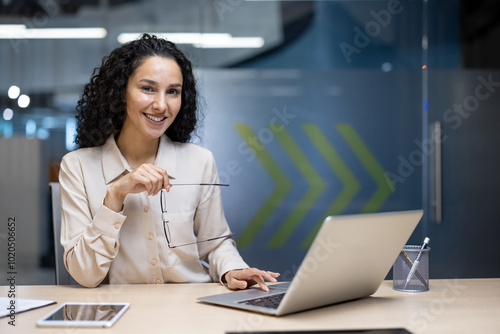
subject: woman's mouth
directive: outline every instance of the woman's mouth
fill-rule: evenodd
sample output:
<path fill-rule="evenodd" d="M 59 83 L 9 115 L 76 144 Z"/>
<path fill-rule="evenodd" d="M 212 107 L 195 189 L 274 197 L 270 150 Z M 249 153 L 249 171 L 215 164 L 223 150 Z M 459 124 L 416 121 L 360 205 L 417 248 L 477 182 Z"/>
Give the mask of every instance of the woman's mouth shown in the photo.
<path fill-rule="evenodd" d="M 160 122 L 166 119 L 166 117 L 155 117 L 149 114 L 144 113 L 145 116 L 149 119 L 155 122 Z"/>

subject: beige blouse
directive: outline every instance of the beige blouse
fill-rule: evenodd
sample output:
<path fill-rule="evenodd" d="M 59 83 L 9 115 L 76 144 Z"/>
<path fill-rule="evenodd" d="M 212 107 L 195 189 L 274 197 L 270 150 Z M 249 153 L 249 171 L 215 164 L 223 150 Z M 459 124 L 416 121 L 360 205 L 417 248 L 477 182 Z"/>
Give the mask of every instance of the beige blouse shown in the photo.
<path fill-rule="evenodd" d="M 64 258 L 65 266 L 74 279 L 83 286 L 96 287 L 108 276 L 110 283 L 155 283 L 180 282 L 203 282 L 220 281 L 222 275 L 229 270 L 248 267 L 239 254 L 232 239 L 223 239 L 175 248 L 168 248 L 161 217 L 160 194 L 148 196 L 146 192 L 127 195 L 122 212 L 116 213 L 102 204 L 107 188 L 131 169 L 118 148 L 112 135 L 103 146 L 79 149 L 65 155 L 62 161 L 59 178 L 61 190 L 61 207 L 62 211 L 61 242 L 65 250 Z M 173 186 L 166 197 L 166 207 L 171 235 L 171 245 L 177 245 L 224 235 L 230 232 L 223 210 L 220 186 Z M 193 144 L 172 142 L 165 134 L 161 139 L 155 165 L 165 169 L 170 177 L 172 183 L 218 183 L 218 173 L 214 157 L 210 151 Z"/>

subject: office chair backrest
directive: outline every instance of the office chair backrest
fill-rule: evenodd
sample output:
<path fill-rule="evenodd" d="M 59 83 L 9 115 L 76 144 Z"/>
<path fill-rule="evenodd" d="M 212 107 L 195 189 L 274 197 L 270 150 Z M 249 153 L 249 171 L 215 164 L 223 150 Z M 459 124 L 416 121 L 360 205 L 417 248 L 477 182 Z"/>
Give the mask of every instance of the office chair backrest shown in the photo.
<path fill-rule="evenodd" d="M 59 182 L 50 182 L 49 185 L 51 190 L 52 208 L 53 226 L 55 254 L 56 283 L 58 285 L 70 285 L 77 284 L 67 271 L 65 267 L 63 258 L 64 254 L 64 249 L 60 243 L 61 221 L 60 191 Z"/>

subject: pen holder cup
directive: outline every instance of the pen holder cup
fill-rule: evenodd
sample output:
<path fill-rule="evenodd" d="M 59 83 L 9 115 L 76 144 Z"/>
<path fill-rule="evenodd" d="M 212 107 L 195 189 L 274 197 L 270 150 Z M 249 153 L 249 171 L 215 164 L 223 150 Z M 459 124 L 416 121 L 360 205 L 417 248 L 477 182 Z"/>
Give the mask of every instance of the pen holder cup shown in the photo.
<path fill-rule="evenodd" d="M 395 262 L 393 266 L 393 289 L 398 291 L 409 292 L 423 292 L 429 290 L 429 254 L 430 248 L 421 249 L 421 246 L 405 245 Z M 417 260 L 420 254 L 421 254 L 418 262 Z"/>

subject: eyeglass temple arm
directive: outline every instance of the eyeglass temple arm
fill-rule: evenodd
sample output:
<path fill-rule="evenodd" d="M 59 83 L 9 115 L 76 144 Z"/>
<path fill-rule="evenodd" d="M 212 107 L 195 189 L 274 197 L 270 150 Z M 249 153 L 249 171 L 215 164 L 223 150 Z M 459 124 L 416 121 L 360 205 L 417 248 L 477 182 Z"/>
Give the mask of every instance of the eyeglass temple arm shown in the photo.
<path fill-rule="evenodd" d="M 237 233 L 231 233 L 226 235 L 225 235 L 208 239 L 184 244 L 171 246 L 169 241 L 168 243 L 168 247 L 171 248 L 175 248 L 189 245 L 216 240 L 216 239 L 227 238 L 237 235 Z M 168 239 L 167 240 L 168 242 Z"/>
<path fill-rule="evenodd" d="M 225 186 L 225 187 L 229 186 L 229 184 L 213 183 L 171 183 L 172 186 L 193 186 L 197 185 L 202 186 Z"/>

